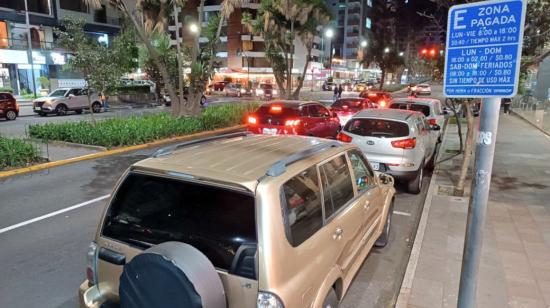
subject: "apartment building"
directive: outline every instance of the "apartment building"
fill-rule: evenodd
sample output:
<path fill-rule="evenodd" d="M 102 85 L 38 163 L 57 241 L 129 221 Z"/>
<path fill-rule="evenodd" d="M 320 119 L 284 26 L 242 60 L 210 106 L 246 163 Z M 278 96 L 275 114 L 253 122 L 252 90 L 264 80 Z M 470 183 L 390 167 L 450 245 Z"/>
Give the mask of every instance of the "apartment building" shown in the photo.
<path fill-rule="evenodd" d="M 249 12 L 254 19 L 260 7 L 260 0 L 249 0 L 232 13 L 230 17 L 223 26 L 220 39 L 221 43 L 217 55 L 220 66 L 214 77 L 214 81 L 227 80 L 246 85 L 250 82 L 254 85 L 260 83 L 275 83 L 272 68 L 265 54 L 265 44 L 262 36 L 254 35 L 242 21 L 243 12 Z M 169 29 L 175 45 L 175 34 L 176 28 L 179 32 L 181 41 L 187 44 L 192 44 L 195 35 L 190 30 L 190 25 L 197 22 L 199 0 L 189 0 L 179 18 L 180 24 L 176 26 L 173 21 Z M 323 68 L 321 61 L 322 53 L 320 49 L 321 37 L 317 36 L 315 40 L 314 48 L 312 52 L 312 60 L 309 65 L 306 77 L 306 84 L 310 85 L 312 80 L 320 80 L 325 78 L 329 75 Z M 302 72 L 306 59 L 306 47 L 297 39 L 295 43 L 295 50 L 293 74 L 297 77 Z M 219 13 L 221 0 L 206 0 L 204 9 L 203 26 L 207 24 L 208 20 Z M 203 43 L 207 42 L 206 37 L 200 37 L 199 42 Z"/>
<path fill-rule="evenodd" d="M 45 76 L 50 79 L 80 77 L 61 70 L 66 61 L 67 52 L 57 47 L 55 41 L 54 28 L 60 25 L 60 21 L 67 16 L 83 18 L 87 22 L 84 29 L 99 41 L 108 44 L 109 40 L 120 30 L 121 15 L 109 1 L 105 0 L 101 9 L 95 10 L 86 6 L 82 0 L 0 0 L 0 87 L 8 87 L 13 89 L 15 94 L 30 93 L 36 88 L 36 92 L 40 91 L 39 76 Z M 27 2 L 29 17 L 29 29 L 27 29 L 26 19 L 25 2 Z M 34 71 L 35 82 L 31 79 Z M 30 33 L 30 45 L 28 39 Z"/>

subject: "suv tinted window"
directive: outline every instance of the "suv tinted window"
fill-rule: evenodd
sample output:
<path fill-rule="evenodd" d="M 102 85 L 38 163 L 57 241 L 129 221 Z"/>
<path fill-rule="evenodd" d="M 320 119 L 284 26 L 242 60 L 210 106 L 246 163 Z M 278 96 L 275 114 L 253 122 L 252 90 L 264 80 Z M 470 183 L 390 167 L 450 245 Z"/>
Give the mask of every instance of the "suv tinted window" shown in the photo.
<path fill-rule="evenodd" d="M 417 111 L 422 113 L 426 116 L 430 116 L 430 107 L 426 105 L 410 103 L 392 103 L 389 108 L 395 109 L 399 109 Z"/>
<path fill-rule="evenodd" d="M 374 174 L 370 168 L 362 153 L 356 150 L 352 150 L 348 152 L 351 163 L 357 186 L 358 191 L 360 192 L 364 190 L 367 190 L 375 185 L 374 178 Z"/>
<path fill-rule="evenodd" d="M 389 120 L 375 119 L 353 119 L 348 122 L 345 127 L 344 130 L 353 134 L 362 136 L 381 137 L 389 138 L 409 136 L 409 128 L 407 123 Z"/>
<path fill-rule="evenodd" d="M 322 227 L 323 223 L 321 197 L 316 167 L 310 167 L 310 168 L 293 177 L 282 186 L 283 194 L 282 206 L 284 207 L 286 225 L 288 226 L 287 237 L 292 246 L 297 247 L 311 236 Z"/>
<path fill-rule="evenodd" d="M 284 105 L 276 104 L 267 104 L 262 106 L 255 112 L 258 116 L 260 124 L 284 125 L 286 120 L 290 118 L 297 118 L 299 115 L 299 110 L 297 109 L 285 107 Z"/>
<path fill-rule="evenodd" d="M 216 187 L 148 175 L 133 173 L 126 178 L 119 189 L 108 211 L 102 232 L 104 236 L 144 248 L 167 241 L 177 241 L 189 244 L 201 251 L 218 268 L 229 270 L 236 252 L 243 243 L 257 243 L 256 233 L 254 197 L 245 194 Z"/>
<path fill-rule="evenodd" d="M 341 155 L 324 164 L 320 167 L 321 173 L 321 178 L 323 186 L 324 201 L 325 215 L 325 219 L 329 218 L 334 213 L 338 210 L 354 197 L 353 185 L 347 161 L 344 155 Z"/>

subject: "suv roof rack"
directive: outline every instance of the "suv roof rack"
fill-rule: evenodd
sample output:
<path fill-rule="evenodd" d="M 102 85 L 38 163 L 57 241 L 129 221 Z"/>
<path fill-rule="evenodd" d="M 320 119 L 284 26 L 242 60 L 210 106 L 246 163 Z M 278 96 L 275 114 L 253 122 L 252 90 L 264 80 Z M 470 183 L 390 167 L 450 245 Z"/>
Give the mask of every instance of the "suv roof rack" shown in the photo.
<path fill-rule="evenodd" d="M 176 144 L 166 147 L 160 149 L 155 152 L 151 157 L 158 157 L 168 155 L 179 149 L 189 146 L 195 145 L 203 143 L 217 140 L 233 138 L 238 137 L 244 137 L 250 135 L 251 133 L 247 131 L 240 131 L 242 132 L 237 132 L 218 135 L 202 138 L 192 140 Z"/>
<path fill-rule="evenodd" d="M 266 172 L 266 176 L 270 176 L 274 177 L 282 174 L 286 171 L 286 167 L 293 163 L 311 156 L 327 149 L 335 147 L 340 147 L 343 145 L 337 141 L 330 141 L 318 144 L 312 147 L 296 153 L 290 155 L 272 164 Z"/>

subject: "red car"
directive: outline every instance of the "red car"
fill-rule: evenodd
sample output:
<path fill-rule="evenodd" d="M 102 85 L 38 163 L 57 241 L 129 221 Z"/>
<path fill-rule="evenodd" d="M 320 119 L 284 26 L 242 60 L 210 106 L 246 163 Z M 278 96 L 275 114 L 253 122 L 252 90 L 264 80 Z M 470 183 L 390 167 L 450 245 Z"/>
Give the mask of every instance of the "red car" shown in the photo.
<path fill-rule="evenodd" d="M 0 118 L 4 118 L 7 120 L 14 120 L 18 117 L 19 113 L 19 106 L 16 102 L 16 100 L 11 93 L 0 93 Z"/>
<path fill-rule="evenodd" d="M 355 114 L 360 111 L 364 109 L 371 108 L 378 108 L 378 105 L 374 103 L 374 102 L 367 98 L 344 98 L 336 100 L 332 105 L 330 109 L 337 114 L 340 121 L 342 128 L 350 118 Z"/>
<path fill-rule="evenodd" d="M 213 90 L 216 91 L 222 91 L 226 88 L 224 87 L 230 82 L 226 81 L 221 81 L 219 82 L 215 82 L 213 85 Z"/>
<path fill-rule="evenodd" d="M 337 115 L 318 102 L 300 101 L 274 101 L 261 105 L 254 113 L 247 116 L 246 120 L 249 131 L 256 134 L 266 134 L 275 135 L 279 134 L 302 135 L 329 138 L 336 138 L 341 127 Z"/>
<path fill-rule="evenodd" d="M 367 90 L 369 91 L 364 91 L 359 94 L 359 97 L 366 98 L 370 99 L 371 100 L 376 103 L 379 107 L 380 108 L 388 108 L 390 103 L 392 100 L 392 96 L 389 92 L 379 91 L 373 91 Z"/>

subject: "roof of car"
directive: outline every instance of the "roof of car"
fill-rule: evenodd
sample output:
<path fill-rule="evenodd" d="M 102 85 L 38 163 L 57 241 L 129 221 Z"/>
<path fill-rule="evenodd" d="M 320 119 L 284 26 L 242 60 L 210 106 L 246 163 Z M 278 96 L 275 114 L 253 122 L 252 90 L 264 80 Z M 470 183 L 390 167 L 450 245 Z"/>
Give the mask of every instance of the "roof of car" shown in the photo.
<path fill-rule="evenodd" d="M 406 98 L 398 98 L 393 100 L 392 103 L 411 103 L 418 104 L 427 105 L 431 106 L 434 102 L 440 102 L 439 100 L 431 98 L 422 98 L 408 97 Z"/>
<path fill-rule="evenodd" d="M 263 106 L 272 105 L 274 104 L 281 105 L 286 108 L 297 108 L 305 104 L 316 103 L 316 104 L 320 104 L 319 102 L 311 101 L 290 100 L 273 100 L 275 101 L 270 101 L 263 104 L 261 105 Z"/>
<path fill-rule="evenodd" d="M 353 118 L 371 118 L 386 119 L 403 121 L 407 121 L 411 115 L 418 114 L 418 112 L 414 111 L 405 110 L 399 109 L 364 109 L 355 115 L 354 114 Z"/>
<path fill-rule="evenodd" d="M 227 139 L 220 139 L 183 147 L 168 154 L 149 158 L 136 163 L 132 167 L 139 170 L 158 172 L 172 172 L 216 182 L 225 183 L 229 185 L 245 187 L 254 192 L 259 179 L 265 176 L 269 168 L 275 163 L 295 153 L 309 149 L 324 143 L 335 142 L 331 140 L 311 137 L 299 136 L 246 135 Z M 311 165 L 325 158 L 342 151 L 342 148 L 331 148 L 304 159 Z M 340 144 L 344 149 L 352 146 L 345 144 Z M 310 159 L 314 158 L 315 162 Z"/>
<path fill-rule="evenodd" d="M 418 84 L 418 86 L 428 86 L 428 87 L 431 85 L 424 83 L 420 83 L 422 84 Z"/>

